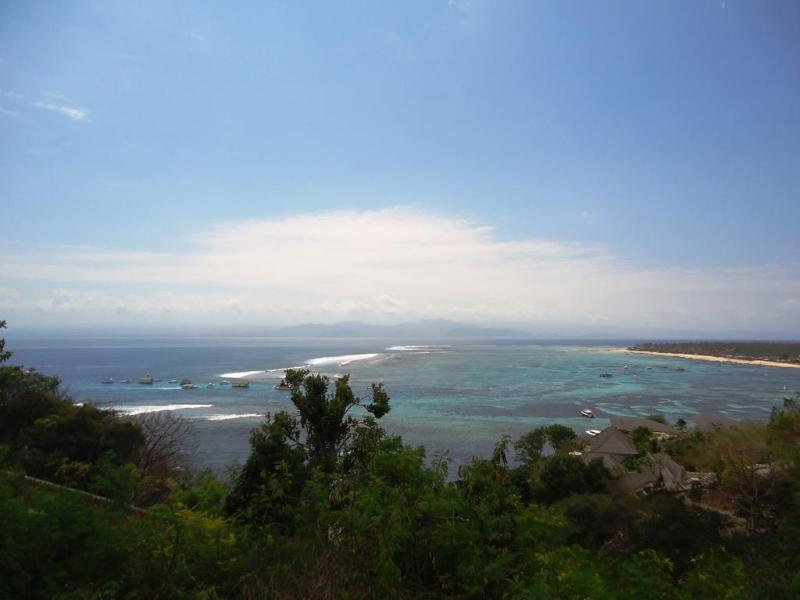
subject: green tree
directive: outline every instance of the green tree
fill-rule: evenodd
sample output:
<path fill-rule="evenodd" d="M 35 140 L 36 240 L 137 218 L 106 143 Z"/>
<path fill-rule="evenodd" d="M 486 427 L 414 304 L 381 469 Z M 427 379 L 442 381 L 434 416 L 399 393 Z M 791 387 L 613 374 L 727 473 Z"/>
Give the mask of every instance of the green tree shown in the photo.
<path fill-rule="evenodd" d="M 267 422 L 250 434 L 251 454 L 236 479 L 234 489 L 226 501 L 226 511 L 230 514 L 237 513 L 252 523 L 263 524 L 274 522 L 286 525 L 291 521 L 305 485 L 317 470 L 331 476 L 355 470 L 366 463 L 385 434 L 376 421 L 389 411 L 389 397 L 381 384 L 372 384 L 370 402 L 366 403 L 353 394 L 347 375 L 336 380 L 333 394 L 328 394 L 329 378 L 318 374 L 313 376 L 308 370 L 289 369 L 285 379 L 292 387 L 292 400 L 298 412 L 298 417 L 281 410 L 273 416 L 267 415 Z M 359 417 L 349 413 L 360 406 L 369 414 Z"/>
<path fill-rule="evenodd" d="M 559 424 L 553 424 L 545 427 L 545 435 L 548 441 L 556 451 L 564 449 L 577 438 L 576 433 L 572 428 Z"/>
<path fill-rule="evenodd" d="M 336 468 L 338 457 L 346 445 L 350 442 L 357 427 L 363 422 L 380 418 L 390 411 L 388 395 L 381 384 L 372 384 L 371 403 L 364 404 L 353 392 L 349 383 L 349 374 L 335 380 L 333 394 L 328 393 L 330 381 L 327 377 L 319 374 L 313 375 L 306 370 L 295 371 L 289 370 L 286 378 L 292 387 L 292 400 L 298 411 L 300 426 L 305 435 L 304 441 L 298 438 L 292 439 L 295 443 L 306 448 L 312 466 L 319 467 L 326 472 L 333 472 Z M 361 419 L 350 414 L 353 409 L 359 406 L 363 407 L 370 415 Z"/>
<path fill-rule="evenodd" d="M 558 453 L 547 460 L 541 470 L 535 497 L 548 504 L 575 494 L 597 493 L 604 491 L 606 480 L 610 478 L 610 474 L 603 464 L 601 459 L 594 459 L 587 465 L 581 457 Z"/>
<path fill-rule="evenodd" d="M 0 364 L 7 361 L 12 355 L 12 353 L 8 351 L 5 351 L 5 338 L 0 338 Z M 6 320 L 0 320 L 0 329 L 6 329 Z"/>
<path fill-rule="evenodd" d="M 640 454 L 648 452 L 651 448 L 652 433 L 649 428 L 642 426 L 634 429 L 631 433 L 631 437 L 634 444 Z"/>

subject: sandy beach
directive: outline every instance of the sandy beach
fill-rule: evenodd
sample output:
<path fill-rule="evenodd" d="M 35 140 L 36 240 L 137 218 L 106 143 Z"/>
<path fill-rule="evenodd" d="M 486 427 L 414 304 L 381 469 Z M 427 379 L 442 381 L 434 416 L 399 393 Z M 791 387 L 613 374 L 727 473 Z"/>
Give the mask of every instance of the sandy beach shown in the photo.
<path fill-rule="evenodd" d="M 625 348 L 615 350 L 619 352 L 633 354 L 641 354 L 665 357 L 669 357 L 727 363 L 786 368 L 800 368 L 800 364 L 796 364 L 776 361 L 762 360 L 753 359 L 753 360 L 722 357 L 706 355 L 702 355 L 678 353 L 672 353 L 637 350 L 632 350 Z"/>

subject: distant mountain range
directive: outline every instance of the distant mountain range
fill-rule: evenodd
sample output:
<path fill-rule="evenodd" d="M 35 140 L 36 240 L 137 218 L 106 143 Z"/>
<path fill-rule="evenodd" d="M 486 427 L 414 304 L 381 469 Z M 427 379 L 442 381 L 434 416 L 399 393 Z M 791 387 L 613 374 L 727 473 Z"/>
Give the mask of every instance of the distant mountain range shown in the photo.
<path fill-rule="evenodd" d="M 328 337 L 405 338 L 463 338 L 474 339 L 481 338 L 504 339 L 508 338 L 521 339 L 533 337 L 531 333 L 512 329 L 489 328 L 441 319 L 428 319 L 394 325 L 374 325 L 353 321 L 348 321 L 331 324 L 305 324 L 272 329 L 265 333 L 270 336 L 279 337 L 309 337 L 324 338 Z"/>

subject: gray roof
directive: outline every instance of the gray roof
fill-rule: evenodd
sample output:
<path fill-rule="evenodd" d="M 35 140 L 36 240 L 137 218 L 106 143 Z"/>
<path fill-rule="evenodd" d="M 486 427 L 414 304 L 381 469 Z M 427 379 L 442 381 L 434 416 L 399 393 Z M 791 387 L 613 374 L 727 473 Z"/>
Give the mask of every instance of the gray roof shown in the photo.
<path fill-rule="evenodd" d="M 633 416 L 617 416 L 610 419 L 612 426 L 624 431 L 632 431 L 639 427 L 645 427 L 654 432 L 665 433 L 674 433 L 674 430 L 671 426 L 647 419 Z"/>
<path fill-rule="evenodd" d="M 636 448 L 630 438 L 618 428 L 612 426 L 605 429 L 598 434 L 589 439 L 590 453 L 601 453 L 619 455 L 633 455 L 637 454 Z"/>
<path fill-rule="evenodd" d="M 625 492 L 632 492 L 650 483 L 656 483 L 659 479 L 659 474 L 657 470 L 651 467 L 646 467 L 639 471 L 628 471 L 621 475 L 617 480 L 613 482 L 614 487 Z"/>
<path fill-rule="evenodd" d="M 624 457 L 620 455 L 613 455 L 601 452 L 593 452 L 589 451 L 582 455 L 583 460 L 587 464 L 596 459 L 600 459 L 606 468 L 613 474 L 624 473 L 626 469 L 623 464 Z"/>

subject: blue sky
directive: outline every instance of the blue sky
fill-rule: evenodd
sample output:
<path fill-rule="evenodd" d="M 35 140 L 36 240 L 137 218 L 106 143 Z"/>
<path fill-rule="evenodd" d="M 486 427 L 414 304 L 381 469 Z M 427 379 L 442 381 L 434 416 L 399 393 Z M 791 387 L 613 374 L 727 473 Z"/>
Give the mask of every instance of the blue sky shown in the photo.
<path fill-rule="evenodd" d="M 0 271 L 0 309 L 22 324 L 166 322 L 291 322 L 353 318 L 381 321 L 423 316 L 445 316 L 478 322 L 631 325 L 709 331 L 800 332 L 800 4 L 787 2 L 495 2 L 446 0 L 392 3 L 356 2 L 215 3 L 7 2 L 0 5 L 0 244 L 8 266 Z M 342 254 L 325 232 L 336 226 L 344 239 L 362 238 L 354 223 L 373 228 L 376 239 Z M 463 281 L 457 300 L 437 285 L 448 264 Z M 385 236 L 429 250 L 411 255 L 384 249 Z M 621 293 L 633 304 L 660 296 L 664 303 L 632 314 Z M 306 269 L 309 276 L 289 285 L 282 269 Z M 287 239 L 261 246 L 258 232 L 277 231 Z M 436 241 L 452 237 L 464 251 L 458 256 Z M 492 279 L 496 296 L 466 283 Z M 419 279 L 389 276 L 400 262 Z M 314 283 L 338 269 L 340 286 Z M 429 233 L 431 238 L 410 237 L 396 223 Z M 151 272 L 154 264 L 182 265 L 177 272 Z M 296 295 L 316 297 L 292 313 Z M 373 253 L 375 270 L 353 258 Z"/>

